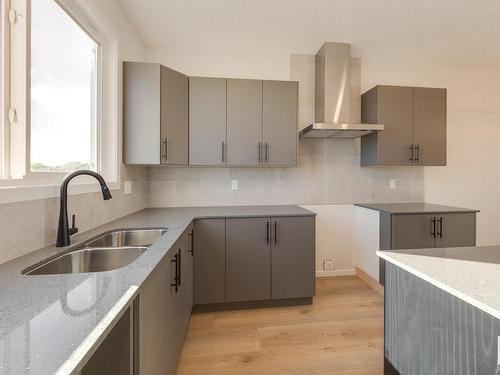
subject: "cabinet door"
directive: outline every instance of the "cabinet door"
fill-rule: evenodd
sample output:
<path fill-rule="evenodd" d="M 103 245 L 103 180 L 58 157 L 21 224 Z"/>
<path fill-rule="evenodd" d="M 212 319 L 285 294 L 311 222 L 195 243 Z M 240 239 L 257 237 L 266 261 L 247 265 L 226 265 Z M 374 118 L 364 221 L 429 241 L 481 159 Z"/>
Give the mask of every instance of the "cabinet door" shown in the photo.
<path fill-rule="evenodd" d="M 419 149 L 415 152 L 418 156 L 417 164 L 428 166 L 442 166 L 446 165 L 446 89 L 430 88 L 414 88 L 414 143 Z"/>
<path fill-rule="evenodd" d="M 160 164 L 160 65 L 156 64 L 132 62 L 125 62 L 123 66 L 123 121 L 124 125 L 123 146 L 124 163 L 129 164 Z"/>
<path fill-rule="evenodd" d="M 297 139 L 298 135 L 297 114 L 298 83 L 287 81 L 263 81 L 263 88 L 263 160 L 264 164 L 273 166 L 278 165 L 297 165 Z"/>
<path fill-rule="evenodd" d="M 160 123 L 161 161 L 163 164 L 176 165 L 188 165 L 188 85 L 189 87 L 188 77 L 167 67 L 161 66 L 161 119 Z"/>
<path fill-rule="evenodd" d="M 217 165 L 221 165 L 225 164 L 226 125 L 226 79 L 214 78 L 195 77 L 189 79 L 189 164 L 202 166 Z"/>
<path fill-rule="evenodd" d="M 378 150 L 379 165 L 392 165 L 397 166 L 412 165 L 410 148 L 413 143 L 413 88 L 409 87 L 387 86 L 380 86 L 378 98 L 378 119 L 379 123 L 384 124 L 384 131 L 378 133 Z"/>
<path fill-rule="evenodd" d="M 227 79 L 227 163 L 230 165 L 260 165 L 262 158 L 262 81 L 256 80 Z"/>
<path fill-rule="evenodd" d="M 452 213 L 450 214 L 442 214 L 436 215 L 437 220 L 436 241 L 436 247 L 452 247 L 475 246 L 476 240 L 476 213 Z"/>
<path fill-rule="evenodd" d="M 181 266 L 182 270 L 181 275 L 181 285 L 180 289 L 183 301 L 184 312 L 183 317 L 184 327 L 184 331 L 187 329 L 191 314 L 193 305 L 193 255 L 192 249 L 193 245 L 192 240 L 192 232 L 193 228 L 191 224 L 182 237 L 182 246 L 181 250 L 182 258 Z M 183 331 L 183 339 L 185 333 Z"/>
<path fill-rule="evenodd" d="M 81 371 L 79 375 L 99 375 L 120 374 L 129 375 L 133 374 L 132 367 L 132 353 L 133 347 L 131 331 L 132 325 L 130 309 L 127 309 L 110 331 Z"/>
<path fill-rule="evenodd" d="M 422 214 L 415 214 L 411 215 L 392 215 L 392 243 L 391 248 L 395 249 L 430 248 L 434 247 L 433 224 L 434 215 Z"/>
<path fill-rule="evenodd" d="M 175 302 L 172 294 L 170 285 L 172 276 L 171 273 L 171 251 L 161 261 L 145 281 L 141 287 L 139 301 L 139 360 L 140 374 L 162 375 L 167 374 L 174 374 L 176 363 L 172 365 L 173 357 L 168 350 L 171 346 L 170 342 L 172 334 L 170 321 L 174 318 L 170 314 L 170 305 Z"/>
<path fill-rule="evenodd" d="M 315 288 L 315 221 L 314 217 L 285 217 L 271 219 L 272 236 L 271 240 L 272 246 L 271 254 L 272 274 L 272 280 L 271 284 L 272 294 L 272 299 L 296 298 L 301 297 L 313 297 Z"/>
<path fill-rule="evenodd" d="M 225 219 L 204 219 L 195 221 L 193 234 L 194 246 L 194 304 L 224 303 L 226 294 L 225 278 L 226 272 L 226 242 Z"/>
<path fill-rule="evenodd" d="M 226 302 L 263 300 L 270 299 L 270 218 L 246 218 L 242 219 L 226 219 Z"/>

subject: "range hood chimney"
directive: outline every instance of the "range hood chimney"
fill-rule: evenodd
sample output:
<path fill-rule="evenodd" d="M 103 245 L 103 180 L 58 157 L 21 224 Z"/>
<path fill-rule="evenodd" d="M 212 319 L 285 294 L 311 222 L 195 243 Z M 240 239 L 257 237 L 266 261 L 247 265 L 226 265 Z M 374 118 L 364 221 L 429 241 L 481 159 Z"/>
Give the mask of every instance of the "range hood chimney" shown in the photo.
<path fill-rule="evenodd" d="M 356 138 L 377 131 L 383 130 L 384 126 L 380 124 L 358 124 L 350 122 L 351 76 L 351 45 L 346 43 L 340 43 L 326 42 L 317 53 L 315 59 L 315 122 L 300 131 L 300 137 L 333 138 Z"/>

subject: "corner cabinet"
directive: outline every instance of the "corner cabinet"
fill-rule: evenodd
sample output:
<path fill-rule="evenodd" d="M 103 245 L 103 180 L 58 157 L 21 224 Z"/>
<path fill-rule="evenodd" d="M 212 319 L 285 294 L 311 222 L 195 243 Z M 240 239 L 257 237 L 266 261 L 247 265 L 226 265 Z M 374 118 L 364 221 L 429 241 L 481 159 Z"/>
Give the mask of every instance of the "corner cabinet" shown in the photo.
<path fill-rule="evenodd" d="M 124 162 L 128 164 L 149 165 L 188 165 L 188 77 L 162 65 L 152 63 L 124 62 L 123 71 L 123 110 L 124 132 Z"/>
<path fill-rule="evenodd" d="M 406 166 L 410 165 L 425 166 L 446 166 L 446 89 L 394 86 L 384 86 L 378 85 L 362 95 L 362 123 L 379 123 L 384 124 L 384 130 L 361 137 L 361 166 Z"/>
<path fill-rule="evenodd" d="M 191 77 L 189 81 L 189 120 L 190 166 L 292 166 L 297 164 L 298 124 L 297 116 L 298 108 L 298 83 L 293 81 L 270 81 L 196 77 Z"/>

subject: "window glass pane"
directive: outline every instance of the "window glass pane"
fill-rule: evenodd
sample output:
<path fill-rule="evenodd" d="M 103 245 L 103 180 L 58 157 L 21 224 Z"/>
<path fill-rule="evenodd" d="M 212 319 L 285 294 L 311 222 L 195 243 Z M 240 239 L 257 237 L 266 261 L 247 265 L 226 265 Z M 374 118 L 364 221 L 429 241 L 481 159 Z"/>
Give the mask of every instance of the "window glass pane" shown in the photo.
<path fill-rule="evenodd" d="M 98 44 L 53 0 L 32 0 L 31 50 L 31 171 L 70 171 L 78 169 L 97 169 L 96 161 L 97 107 L 96 93 L 97 81 L 97 62 Z"/>

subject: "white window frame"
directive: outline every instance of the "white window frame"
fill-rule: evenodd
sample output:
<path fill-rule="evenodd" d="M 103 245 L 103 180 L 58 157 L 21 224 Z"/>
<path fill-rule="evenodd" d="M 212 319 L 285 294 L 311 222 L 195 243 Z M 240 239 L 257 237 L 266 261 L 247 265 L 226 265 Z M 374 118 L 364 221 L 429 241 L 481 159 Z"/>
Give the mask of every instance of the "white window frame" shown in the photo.
<path fill-rule="evenodd" d="M 32 0 L 5 0 L 5 20 L 9 21 L 9 9 L 14 10 L 17 17 L 15 25 L 11 25 L 5 38 L 9 46 L 4 61 L 6 81 L 4 85 L 4 120 L 3 133 L 4 137 L 2 159 L 2 174 L 0 181 L 0 203 L 45 198 L 58 196 L 58 186 L 65 173 L 61 172 L 32 172 L 30 158 L 30 56 L 30 5 Z M 96 141 L 99 171 L 107 181 L 110 189 L 120 189 L 121 144 L 122 130 L 119 124 L 121 120 L 121 70 L 118 35 L 99 13 L 91 3 L 84 0 L 56 0 L 59 4 L 100 46 L 97 63 L 99 72 L 96 91 L 98 103 L 97 120 L 99 124 Z M 81 176 L 69 192 L 75 194 L 98 191 L 95 181 Z M 17 121 L 12 124 L 9 120 L 9 108 L 15 108 Z M 13 82 L 15 77 L 16 86 L 9 86 L 9 82 Z"/>

